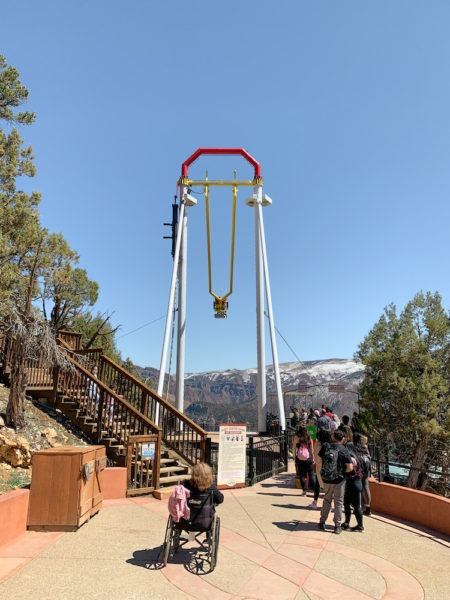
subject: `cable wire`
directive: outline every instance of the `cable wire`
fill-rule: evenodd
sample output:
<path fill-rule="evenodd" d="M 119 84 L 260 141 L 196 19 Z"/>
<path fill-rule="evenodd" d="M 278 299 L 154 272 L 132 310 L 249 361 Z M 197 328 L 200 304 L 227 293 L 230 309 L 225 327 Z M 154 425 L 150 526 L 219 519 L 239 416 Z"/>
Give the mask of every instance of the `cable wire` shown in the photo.
<path fill-rule="evenodd" d="M 166 317 L 166 315 L 162 315 L 162 316 L 144 324 L 131 331 L 121 335 L 116 338 L 116 339 L 120 339 L 131 334 L 136 332 L 143 328 L 161 320 Z"/>

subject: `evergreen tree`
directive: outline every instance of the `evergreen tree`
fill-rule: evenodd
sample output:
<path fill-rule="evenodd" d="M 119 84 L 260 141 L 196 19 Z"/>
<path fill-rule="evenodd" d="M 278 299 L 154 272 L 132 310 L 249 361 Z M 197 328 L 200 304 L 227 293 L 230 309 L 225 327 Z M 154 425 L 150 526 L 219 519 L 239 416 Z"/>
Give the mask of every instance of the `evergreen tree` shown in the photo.
<path fill-rule="evenodd" d="M 28 90 L 21 84 L 17 70 L 7 65 L 4 57 L 0 55 L 0 119 L 6 123 L 7 131 L 0 129 L 0 330 L 15 339 L 16 351 L 13 355 L 10 395 L 6 412 L 7 424 L 20 429 L 24 424 L 24 398 L 26 386 L 26 360 L 41 356 L 50 364 L 65 365 L 65 358 L 58 348 L 49 325 L 32 302 L 40 296 L 45 312 L 45 302 L 53 302 L 51 321 L 54 329 L 95 302 L 97 295 L 97 284 L 88 280 L 84 270 L 73 268 L 79 256 L 71 250 L 61 234 L 50 234 L 40 225 L 38 208 L 41 196 L 38 192 L 27 193 L 16 186 L 21 176 L 33 177 L 35 173 L 32 149 L 23 147 L 23 141 L 15 125 L 29 125 L 34 121 L 35 113 L 16 110 L 27 100 Z"/>
<path fill-rule="evenodd" d="M 380 439 L 390 439 L 411 465 L 407 486 L 416 487 L 420 481 L 420 470 L 427 465 L 442 467 L 446 449 L 450 438 L 450 316 L 442 306 L 440 295 L 419 292 L 398 316 L 395 306 L 391 304 L 360 345 L 355 357 L 365 364 L 365 376 L 361 388 L 361 406 L 364 410 L 364 419 Z"/>

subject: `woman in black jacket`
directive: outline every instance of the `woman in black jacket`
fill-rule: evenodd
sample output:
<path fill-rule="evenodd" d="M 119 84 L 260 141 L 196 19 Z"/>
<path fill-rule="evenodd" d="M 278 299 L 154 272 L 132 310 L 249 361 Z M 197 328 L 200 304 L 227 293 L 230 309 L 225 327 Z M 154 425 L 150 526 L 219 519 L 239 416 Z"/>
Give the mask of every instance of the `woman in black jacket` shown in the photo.
<path fill-rule="evenodd" d="M 213 483 L 213 479 L 211 467 L 205 463 L 197 463 L 193 468 L 192 475 L 192 479 L 183 481 L 182 484 L 190 493 L 187 503 L 190 510 L 189 528 L 193 530 L 205 530 L 210 527 L 215 511 L 215 505 L 221 504 L 224 500 L 224 496 L 216 487 Z"/>

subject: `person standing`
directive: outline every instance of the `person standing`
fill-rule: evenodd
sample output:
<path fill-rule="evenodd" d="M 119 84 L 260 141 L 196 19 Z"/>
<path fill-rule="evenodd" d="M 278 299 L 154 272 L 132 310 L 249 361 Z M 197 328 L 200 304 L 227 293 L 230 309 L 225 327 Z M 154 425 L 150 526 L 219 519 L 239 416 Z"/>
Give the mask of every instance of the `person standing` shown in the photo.
<path fill-rule="evenodd" d="M 371 459 L 367 443 L 367 437 L 359 433 L 355 433 L 353 442 L 358 453 L 362 461 L 363 470 L 362 485 L 362 497 L 363 511 L 364 515 L 369 516 L 371 515 L 371 511 L 370 507 L 371 501 L 371 496 L 369 482 L 369 478 L 371 475 Z"/>
<path fill-rule="evenodd" d="M 305 426 L 301 425 L 298 430 L 294 439 L 295 457 L 296 466 L 301 485 L 303 491 L 302 495 L 307 496 L 306 483 L 306 477 L 308 474 L 313 490 L 316 486 L 316 477 L 314 472 L 313 443 L 309 433 Z"/>
<path fill-rule="evenodd" d="M 345 489 L 345 478 L 346 474 L 353 470 L 353 463 L 350 454 L 343 444 L 344 442 L 344 435 L 342 431 L 338 429 L 332 433 L 331 443 L 325 443 L 320 450 L 319 455 L 322 460 L 321 476 L 323 481 L 325 493 L 318 526 L 321 530 L 325 531 L 325 523 L 328 517 L 331 507 L 332 501 L 334 501 L 334 534 L 340 534 L 342 530 L 341 527 L 343 504 Z"/>
<path fill-rule="evenodd" d="M 345 522 L 341 526 L 343 530 L 348 530 L 349 528 L 353 531 L 364 532 L 363 519 L 363 514 L 361 504 L 362 483 L 363 475 L 363 465 L 362 460 L 357 450 L 352 442 L 347 442 L 345 446 L 349 452 L 353 463 L 353 470 L 346 474 L 346 481 L 344 499 Z M 357 525 L 350 528 L 351 511 L 352 507 L 357 521 Z"/>

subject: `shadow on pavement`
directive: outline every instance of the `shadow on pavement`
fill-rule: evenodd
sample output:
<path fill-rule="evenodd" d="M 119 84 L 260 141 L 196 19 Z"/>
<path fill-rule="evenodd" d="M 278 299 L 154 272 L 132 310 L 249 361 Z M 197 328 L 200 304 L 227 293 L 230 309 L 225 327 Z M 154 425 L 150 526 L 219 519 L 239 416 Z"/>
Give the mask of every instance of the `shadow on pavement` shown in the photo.
<path fill-rule="evenodd" d="M 174 564 L 182 564 L 187 571 L 193 574 L 199 575 L 203 575 L 211 572 L 211 566 L 209 562 L 207 553 L 198 548 L 194 548 L 186 549 L 182 548 L 176 552 L 174 556 L 169 559 L 169 563 Z M 126 563 L 151 570 L 160 570 L 164 568 L 164 564 L 162 560 L 162 552 L 163 546 L 161 545 L 151 549 L 139 550 L 133 551 L 133 558 L 128 559 Z"/>
<path fill-rule="evenodd" d="M 126 562 L 130 564 L 148 569 L 155 570 L 161 569 L 164 565 L 161 559 L 162 550 L 163 546 L 161 545 L 152 549 L 138 550 L 133 552 L 133 558 L 128 559 Z"/>
<path fill-rule="evenodd" d="M 276 507 L 290 509 L 295 509 L 300 510 L 302 509 L 309 510 L 307 506 L 303 506 L 295 504 L 272 504 L 273 507 Z"/>
<path fill-rule="evenodd" d="M 318 531 L 317 522 L 311 522 L 290 521 L 287 522 L 273 522 L 273 526 L 274 525 L 279 528 L 286 531 Z"/>
<path fill-rule="evenodd" d="M 280 493 L 262 492 L 257 492 L 256 495 L 266 495 L 278 497 L 283 497 L 287 496 L 300 497 L 300 494 L 298 493 Z"/>
<path fill-rule="evenodd" d="M 291 489 L 294 487 L 293 484 L 293 479 L 291 475 L 289 475 L 289 479 L 285 478 L 276 478 L 278 477 L 273 478 L 275 482 L 276 483 L 260 483 L 259 485 L 264 488 L 276 487 L 279 488 L 287 488 Z"/>

